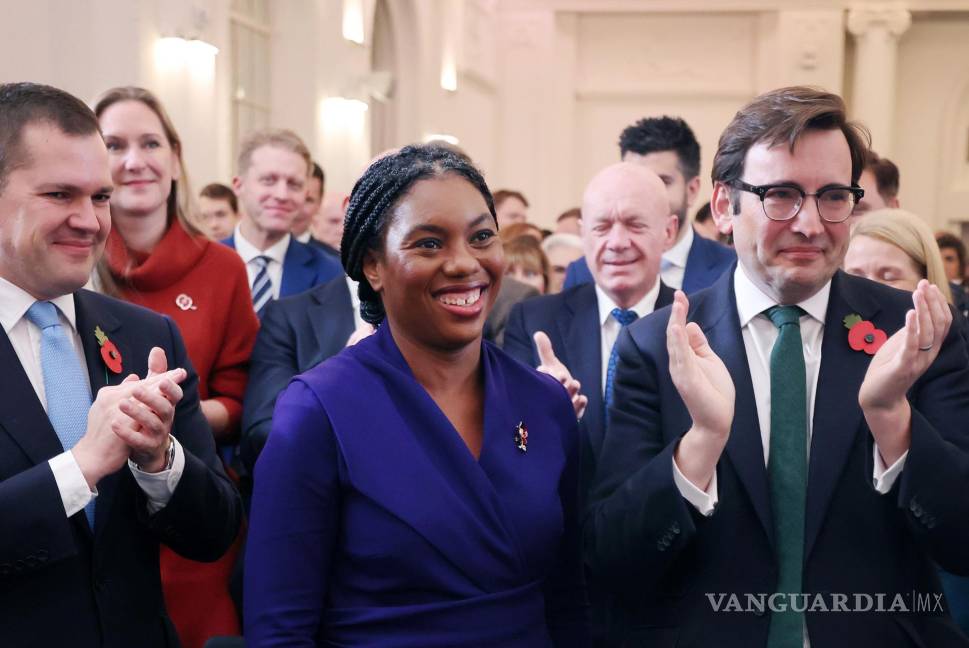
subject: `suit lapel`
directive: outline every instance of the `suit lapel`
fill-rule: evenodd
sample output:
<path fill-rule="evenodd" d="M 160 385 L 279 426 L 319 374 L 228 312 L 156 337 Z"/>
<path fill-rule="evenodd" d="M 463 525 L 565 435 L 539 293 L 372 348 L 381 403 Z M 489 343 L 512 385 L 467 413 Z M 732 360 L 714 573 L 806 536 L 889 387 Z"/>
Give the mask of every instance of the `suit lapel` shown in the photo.
<path fill-rule="evenodd" d="M 33 388 L 5 332 L 0 328 L 0 366 L 4 367 L 5 378 L 4 389 L 0 391 L 0 428 L 6 431 L 23 451 L 33 465 L 37 465 L 63 452 L 63 448 L 36 393 Z"/>
<path fill-rule="evenodd" d="M 326 284 L 324 289 L 314 294 L 314 302 L 308 310 L 307 314 L 313 333 L 316 338 L 318 351 L 311 366 L 333 355 L 343 347 L 354 330 L 354 318 L 352 301 L 345 278 L 341 277 Z"/>
<path fill-rule="evenodd" d="M 825 321 L 819 372 L 815 400 L 809 465 L 805 528 L 805 559 L 809 557 L 835 487 L 842 473 L 861 424 L 862 413 L 856 397 L 871 359 L 866 353 L 852 350 L 848 344 L 848 332 L 842 321 L 845 316 L 853 313 L 871 321 L 880 309 L 878 303 L 860 290 L 852 290 L 840 270 L 833 279 Z"/>
<path fill-rule="evenodd" d="M 602 387 L 601 327 L 599 321 L 599 313 L 594 284 L 585 284 L 580 288 L 568 294 L 565 301 L 566 315 L 558 321 L 561 338 L 565 343 L 565 349 L 557 350 L 572 374 L 582 384 L 582 391 L 589 399 L 583 418 L 584 425 L 588 431 L 591 445 L 596 456 L 601 448 L 604 434 L 603 425 L 604 417 Z"/>
<path fill-rule="evenodd" d="M 726 448 L 726 453 L 740 480 L 748 494 L 769 540 L 773 545 L 773 527 L 770 508 L 767 476 L 756 405 L 745 348 L 742 336 L 733 285 L 733 271 L 724 273 L 709 293 L 710 299 L 702 305 L 707 315 L 700 315 L 700 321 L 709 317 L 713 324 L 703 330 L 712 349 L 720 357 L 733 379 L 736 392 L 734 420 Z"/>
<path fill-rule="evenodd" d="M 682 288 L 684 292 L 689 294 L 694 291 L 695 286 L 703 285 L 703 280 L 708 269 L 709 261 L 704 253 L 703 242 L 702 237 L 694 231 L 694 239 L 687 257 L 687 262 L 685 267 Z"/>
<path fill-rule="evenodd" d="M 310 275 L 310 266 L 313 260 L 313 256 L 303 245 L 298 243 L 295 239 L 291 239 L 284 258 L 283 269 L 280 290 L 280 297 L 290 296 L 304 291 L 312 287 L 312 279 Z"/>
<path fill-rule="evenodd" d="M 110 310 L 103 307 L 106 302 L 103 298 L 96 301 L 93 294 L 85 291 L 78 291 L 75 295 L 77 329 L 83 347 L 93 398 L 96 398 L 99 390 L 106 386 L 119 384 L 128 374 L 140 372 L 147 360 L 147 355 L 143 358 L 135 358 L 133 349 L 123 333 L 121 323 Z M 103 478 L 98 484 L 98 494 L 95 511 L 95 539 L 100 536 L 104 528 L 121 476 L 127 467 L 121 469 Z M 122 358 L 122 369 L 120 374 L 113 373 L 107 367 L 101 356 L 101 348 L 95 335 L 95 327 L 100 328 L 116 346 Z"/>

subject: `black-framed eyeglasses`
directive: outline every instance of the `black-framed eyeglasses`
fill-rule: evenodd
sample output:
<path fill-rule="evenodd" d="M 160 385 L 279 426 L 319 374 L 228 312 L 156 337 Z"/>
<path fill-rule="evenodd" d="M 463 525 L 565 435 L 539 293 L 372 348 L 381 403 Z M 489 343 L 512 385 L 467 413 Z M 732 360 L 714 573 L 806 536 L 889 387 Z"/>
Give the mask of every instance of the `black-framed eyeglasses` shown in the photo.
<path fill-rule="evenodd" d="M 765 214 L 769 219 L 777 221 L 786 221 L 794 218 L 800 211 L 807 196 L 814 196 L 820 217 L 827 222 L 840 223 L 849 218 L 855 206 L 864 195 L 864 190 L 856 186 L 829 186 L 813 194 L 807 193 L 798 186 L 790 184 L 772 184 L 757 186 L 748 184 L 740 180 L 735 180 L 727 184 L 732 187 L 759 196 Z"/>

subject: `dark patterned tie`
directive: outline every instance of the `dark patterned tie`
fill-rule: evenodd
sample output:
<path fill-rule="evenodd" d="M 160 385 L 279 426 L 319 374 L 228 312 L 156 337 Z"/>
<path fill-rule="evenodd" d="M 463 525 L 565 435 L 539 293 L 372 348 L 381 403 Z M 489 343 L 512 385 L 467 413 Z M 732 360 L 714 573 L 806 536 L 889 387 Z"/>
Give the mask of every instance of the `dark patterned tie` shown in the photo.
<path fill-rule="evenodd" d="M 618 336 L 612 347 L 607 365 L 606 380 L 604 394 L 604 411 L 605 422 L 608 423 L 608 411 L 612 401 L 613 395 L 613 385 L 618 358 Z M 620 325 L 620 332 L 638 318 L 637 313 L 633 310 L 615 308 L 611 311 L 611 315 Z"/>
<path fill-rule="evenodd" d="M 768 468 L 769 486 L 777 553 L 778 579 L 775 591 L 786 595 L 787 611 L 771 613 L 767 648 L 803 648 L 804 613 L 790 610 L 794 599 L 789 595 L 802 593 L 802 584 L 807 473 L 807 435 L 808 421 L 805 366 L 799 320 L 804 311 L 796 306 L 775 306 L 764 312 L 779 331 L 770 356 L 770 434 Z"/>
<path fill-rule="evenodd" d="M 254 309 L 261 319 L 263 309 L 273 297 L 273 285 L 267 269 L 271 258 L 265 256 L 259 256 L 252 260 L 259 266 L 251 288 Z"/>

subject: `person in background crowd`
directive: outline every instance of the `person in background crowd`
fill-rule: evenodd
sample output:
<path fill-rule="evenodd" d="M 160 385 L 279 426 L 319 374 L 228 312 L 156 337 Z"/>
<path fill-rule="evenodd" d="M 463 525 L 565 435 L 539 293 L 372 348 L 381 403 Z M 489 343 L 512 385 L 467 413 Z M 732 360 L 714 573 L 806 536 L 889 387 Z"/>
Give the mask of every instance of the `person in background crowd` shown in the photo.
<path fill-rule="evenodd" d="M 170 317 L 181 331 L 192 366 L 197 372 L 201 410 L 219 443 L 232 443 L 238 436 L 249 359 L 258 329 L 242 261 L 230 249 L 204 236 L 194 224 L 188 175 L 183 159 L 183 144 L 159 100 L 147 90 L 130 86 L 107 90 L 94 107 L 107 148 L 112 179 L 116 188 L 111 197 L 111 230 L 98 271 L 103 291 Z M 204 564 L 178 556 L 172 549 L 163 546 L 160 561 L 166 605 L 186 648 L 200 648 L 210 636 L 239 634 L 238 616 L 228 593 L 228 578 L 238 548 L 229 551 L 220 561 Z"/>
<path fill-rule="evenodd" d="M 315 162 L 311 162 L 311 171 L 306 183 L 306 196 L 302 207 L 298 212 L 291 229 L 292 236 L 298 241 L 305 244 L 313 242 L 311 227 L 321 207 L 325 188 L 325 175 L 321 167 Z"/>
<path fill-rule="evenodd" d="M 536 243 L 540 244 L 544 239 L 541 228 L 531 223 L 520 222 L 510 224 L 504 227 L 498 232 L 503 244 L 521 236 L 527 236 L 532 238 Z"/>
<path fill-rule="evenodd" d="M 858 181 L 858 185 L 864 190 L 864 196 L 856 203 L 852 217 L 853 222 L 867 213 L 876 209 L 897 208 L 901 205 L 898 198 L 900 183 L 900 175 L 898 167 L 889 159 L 880 157 L 873 151 L 869 150 L 866 157 L 864 169 Z"/>
<path fill-rule="evenodd" d="M 587 404 L 581 419 L 580 501 L 586 502 L 604 438 L 609 434 L 605 411 L 612 394 L 612 376 L 615 363 L 614 344 L 621 330 L 632 321 L 672 302 L 673 291 L 660 280 L 660 262 L 663 252 L 675 241 L 676 217 L 671 214 L 664 184 L 656 174 L 639 165 L 625 162 L 612 165 L 598 173 L 590 182 L 583 196 L 582 218 L 584 254 L 597 280 L 592 284 L 583 284 L 558 294 L 525 301 L 513 307 L 506 327 L 504 349 L 513 357 L 540 370 L 578 381 Z M 611 602 L 611 593 L 592 577 L 589 581 L 593 616 L 592 632 L 597 646 L 618 646 L 626 624 Z"/>
<path fill-rule="evenodd" d="M 934 562 L 959 573 L 969 572 L 969 498 L 956 496 L 969 481 L 969 356 L 941 291 L 923 279 L 911 295 L 840 271 L 868 143 L 864 129 L 848 121 L 842 98 L 810 87 L 786 87 L 761 95 L 739 110 L 721 135 L 713 166 L 712 212 L 721 232 L 733 234 L 739 263 L 713 286 L 690 297 L 678 291 L 673 306 L 635 323 L 620 335 L 613 401 L 590 508 L 584 520 L 586 558 L 633 616 L 626 645 L 674 645 L 684 648 L 800 648 L 804 646 L 965 646 L 969 643 L 947 614 Z M 910 596 L 913 591 L 938 602 L 895 615 L 875 612 L 856 596 Z"/>
<path fill-rule="evenodd" d="M 554 233 L 569 234 L 577 236 L 581 235 L 581 210 L 577 207 L 565 211 L 557 217 Z"/>
<path fill-rule="evenodd" d="M 270 434 L 277 397 L 296 375 L 301 374 L 341 351 L 349 342 L 351 336 L 370 327 L 360 316 L 357 283 L 347 277 L 340 277 L 299 294 L 271 302 L 266 308 L 251 358 L 250 377 L 245 395 L 240 446 L 240 458 L 249 475 L 254 473 L 256 461 Z"/>
<path fill-rule="evenodd" d="M 574 404 L 562 385 L 519 364 L 482 339 L 482 327 L 505 271 L 492 198 L 479 172 L 465 159 L 437 146 L 409 146 L 375 161 L 353 187 L 341 250 L 346 273 L 360 285 L 361 314 L 378 332 L 298 377 L 277 400 L 272 432 L 258 461 L 246 566 L 246 640 L 253 646 L 342 645 L 557 647 L 588 646 L 576 502 L 578 445 Z"/>
<path fill-rule="evenodd" d="M 191 560 L 215 561 L 227 550 L 241 525 L 242 505 L 215 452 L 212 435 L 199 404 L 199 382 L 173 320 L 83 288 L 103 250 L 111 225 L 112 187 L 125 194 L 125 186 L 112 180 L 108 152 L 95 115 L 83 102 L 57 88 L 29 83 L 0 84 L 0 364 L 4 369 L 0 406 L 0 642 L 5 646 L 70 646 L 80 648 L 178 645 L 160 588 L 158 557 L 161 542 Z M 175 175 L 171 165 L 160 165 L 144 177 Z M 167 194 L 171 187 L 143 187 L 144 193 Z M 216 602 L 208 599 L 204 607 L 217 615 Z M 169 145 L 161 132 L 157 146 Z"/>
<path fill-rule="evenodd" d="M 320 209 L 313 223 L 313 236 L 311 243 L 339 259 L 339 247 L 343 232 L 345 212 L 349 200 L 348 196 L 341 194 L 327 194 L 324 198 Z"/>
<path fill-rule="evenodd" d="M 542 241 L 542 250 L 544 251 L 549 264 L 548 294 L 553 294 L 561 292 L 563 287 L 567 266 L 583 255 L 582 241 L 581 237 L 572 234 L 562 233 L 554 233 Z"/>
<path fill-rule="evenodd" d="M 238 204 L 237 197 L 230 187 L 219 183 L 212 183 L 203 187 L 199 197 L 199 213 L 202 226 L 210 237 L 216 241 L 220 241 L 230 236 L 239 221 Z"/>
<path fill-rule="evenodd" d="M 546 294 L 549 280 L 549 263 L 540 245 L 532 236 L 524 235 L 512 239 L 504 244 L 504 249 L 506 264 L 506 277 L 510 277 L 535 288 L 539 294 Z"/>
<path fill-rule="evenodd" d="M 935 233 L 936 241 L 939 246 L 946 275 L 950 282 L 965 292 L 966 288 L 965 274 L 966 270 L 966 250 L 965 245 L 961 239 L 952 233 L 943 231 Z"/>
<path fill-rule="evenodd" d="M 619 137 L 621 160 L 642 165 L 660 176 L 666 186 L 671 209 L 677 217 L 678 225 L 676 242 L 664 253 L 661 273 L 664 284 L 690 294 L 711 285 L 734 263 L 736 256 L 731 248 L 697 235 L 688 221 L 687 214 L 699 191 L 700 147 L 689 125 L 683 119 L 665 116 L 642 119 L 625 129 Z M 593 280 L 581 258 L 571 265 L 567 273 L 565 288 Z"/>
<path fill-rule="evenodd" d="M 529 203 L 522 193 L 518 191 L 505 189 L 501 189 L 494 193 L 494 198 L 498 220 L 499 229 L 503 228 L 514 223 L 525 223 L 528 219 L 528 211 Z"/>
<path fill-rule="evenodd" d="M 342 269 L 336 260 L 313 247 L 295 240 L 290 233 L 294 219 L 305 204 L 306 186 L 312 165 L 309 151 L 298 135 L 286 130 L 268 130 L 251 134 L 241 142 L 233 186 L 243 209 L 243 216 L 232 236 L 222 242 L 236 250 L 246 265 L 255 312 L 259 315 L 271 299 L 299 293 L 342 275 Z"/>
<path fill-rule="evenodd" d="M 916 215 L 899 209 L 878 209 L 870 212 L 852 228 L 851 237 L 843 266 L 847 273 L 858 276 L 913 293 L 921 279 L 926 279 L 938 288 L 948 303 L 953 303 L 952 295 L 939 250 L 931 231 L 922 219 Z"/>

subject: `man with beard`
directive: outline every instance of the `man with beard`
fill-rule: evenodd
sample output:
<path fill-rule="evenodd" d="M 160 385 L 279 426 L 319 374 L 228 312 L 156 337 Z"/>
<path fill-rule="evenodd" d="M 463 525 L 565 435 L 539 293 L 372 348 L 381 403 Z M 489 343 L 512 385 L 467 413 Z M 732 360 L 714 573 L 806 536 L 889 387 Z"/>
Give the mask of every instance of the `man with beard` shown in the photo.
<path fill-rule="evenodd" d="M 662 255 L 661 274 L 664 284 L 689 294 L 711 285 L 735 260 L 736 256 L 732 249 L 698 235 L 691 226 L 687 226 L 686 212 L 699 194 L 700 147 L 689 125 L 683 119 L 665 116 L 641 119 L 621 132 L 619 143 L 622 161 L 643 165 L 659 176 L 665 184 L 672 212 L 677 216 L 678 226 L 677 239 L 673 246 Z M 565 282 L 566 289 L 578 284 L 593 281 L 584 259 L 580 259 L 569 266 Z"/>

